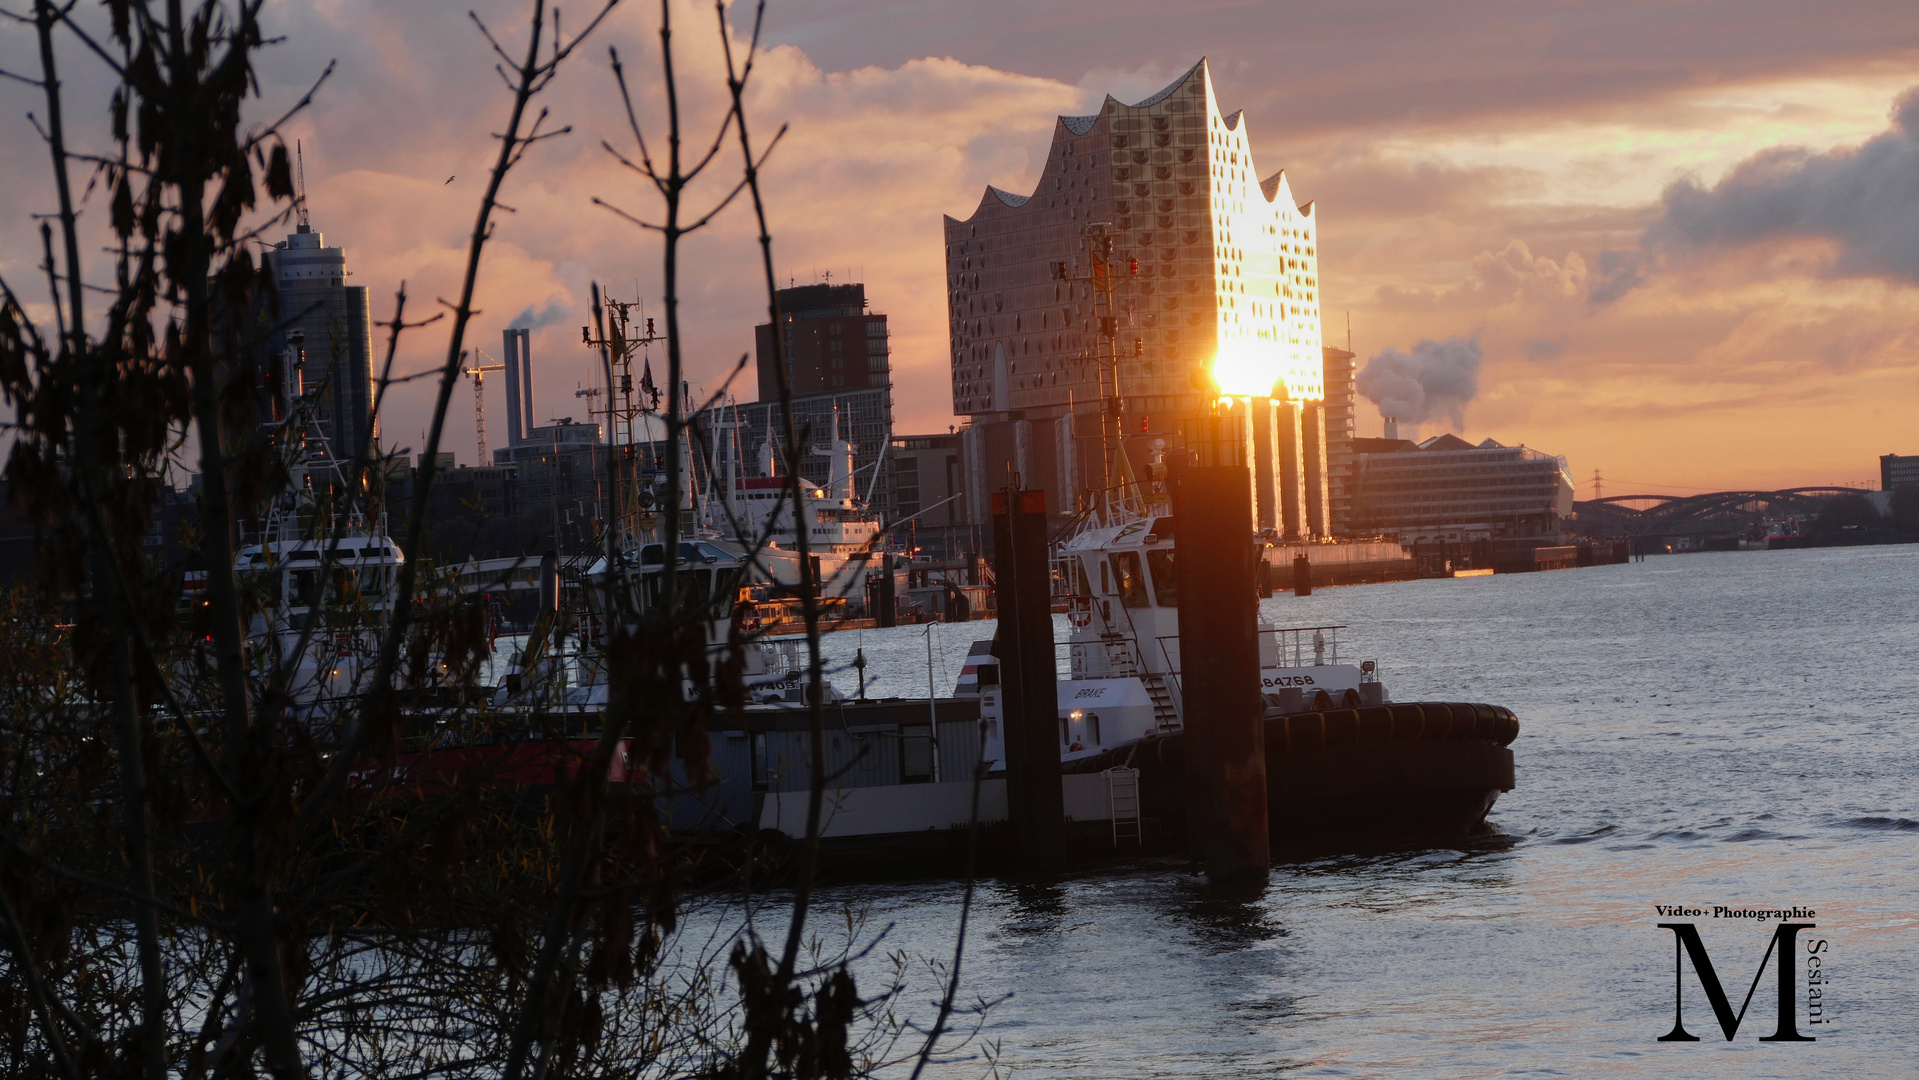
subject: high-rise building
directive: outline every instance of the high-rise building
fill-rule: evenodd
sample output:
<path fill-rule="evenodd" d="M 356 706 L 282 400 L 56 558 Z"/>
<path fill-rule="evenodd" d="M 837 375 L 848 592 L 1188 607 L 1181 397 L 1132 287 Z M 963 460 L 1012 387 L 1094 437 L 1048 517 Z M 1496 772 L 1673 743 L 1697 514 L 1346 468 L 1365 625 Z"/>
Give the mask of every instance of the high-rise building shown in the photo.
<path fill-rule="evenodd" d="M 863 388 L 890 387 L 887 316 L 868 312 L 863 283 L 837 285 L 820 284 L 776 290 L 777 330 L 794 396 L 807 396 Z M 775 324 L 762 324 L 756 328 L 758 385 L 760 401 L 778 400 L 774 354 Z"/>
<path fill-rule="evenodd" d="M 944 219 L 954 411 L 972 418 L 970 445 L 993 460 L 967 463 L 976 487 L 1014 468 L 1029 486 L 1047 487 L 1051 506 L 1069 511 L 1093 489 L 1113 482 L 1110 437 L 1115 421 L 1132 462 L 1142 462 L 1151 440 L 1180 444 L 1183 421 L 1209 414 L 1221 393 L 1252 399 L 1250 440 L 1276 449 L 1259 453 L 1261 522 L 1294 534 L 1325 531 L 1323 426 L 1324 381 L 1314 208 L 1296 204 L 1286 174 L 1258 175 L 1243 113 L 1222 114 L 1204 59 L 1163 90 L 1132 106 L 1108 96 L 1095 115 L 1059 117 L 1035 192 L 1025 196 L 990 187 L 968 219 Z"/>
<path fill-rule="evenodd" d="M 1919 484 L 1919 455 L 1909 455 L 1887 454 L 1880 457 L 1882 490 L 1889 491 L 1902 484 Z"/>
<path fill-rule="evenodd" d="M 1329 515 L 1333 535 L 1352 535 L 1353 441 L 1356 435 L 1356 380 L 1355 353 L 1326 345 L 1323 349 L 1325 390 L 1324 415 Z"/>
<path fill-rule="evenodd" d="M 335 457 L 344 460 L 363 452 L 370 454 L 377 450 L 377 423 L 374 415 L 375 377 L 372 365 L 370 303 L 366 287 L 348 285 L 343 248 L 325 246 L 323 235 L 304 221 L 304 209 L 296 231 L 264 254 L 276 287 L 278 315 L 274 352 L 292 351 L 300 367 L 300 381 L 308 389 L 321 390 L 320 426 Z"/>
<path fill-rule="evenodd" d="M 779 407 L 774 345 L 776 329 L 794 398 L 794 418 L 804 437 L 801 475 L 824 482 L 832 467 L 826 450 L 837 423 L 839 436 L 854 445 L 854 484 L 862 497 L 871 492 L 877 508 L 891 517 L 892 509 L 879 459 L 892 436 L 892 406 L 887 315 L 869 311 L 863 283 L 804 285 L 775 291 L 779 322 L 756 327 L 759 402 L 739 405 L 741 455 L 765 471 L 769 436 L 782 445 L 785 437 Z"/>

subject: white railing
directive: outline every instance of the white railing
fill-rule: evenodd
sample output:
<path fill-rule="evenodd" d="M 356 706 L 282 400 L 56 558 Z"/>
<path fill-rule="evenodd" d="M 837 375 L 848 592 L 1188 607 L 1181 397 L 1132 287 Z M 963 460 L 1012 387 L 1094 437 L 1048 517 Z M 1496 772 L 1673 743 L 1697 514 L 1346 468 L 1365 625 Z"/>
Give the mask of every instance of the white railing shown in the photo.
<path fill-rule="evenodd" d="M 1339 651 L 1338 633 L 1346 626 L 1319 626 L 1315 627 L 1280 628 L 1259 631 L 1262 635 L 1273 634 L 1273 647 L 1278 667 L 1300 667 L 1337 664 Z M 1266 650 L 1262 642 L 1262 655 Z"/>

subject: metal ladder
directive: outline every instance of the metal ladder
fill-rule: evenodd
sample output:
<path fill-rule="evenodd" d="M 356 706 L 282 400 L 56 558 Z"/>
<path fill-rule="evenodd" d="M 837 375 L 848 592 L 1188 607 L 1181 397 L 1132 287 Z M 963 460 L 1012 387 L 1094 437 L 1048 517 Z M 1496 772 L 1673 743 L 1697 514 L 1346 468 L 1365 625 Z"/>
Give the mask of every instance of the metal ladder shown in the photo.
<path fill-rule="evenodd" d="M 1115 766 L 1102 772 L 1106 782 L 1114 848 L 1119 848 L 1122 840 L 1131 840 L 1136 847 L 1143 846 L 1138 779 L 1139 770 L 1124 766 Z"/>
<path fill-rule="evenodd" d="M 1181 726 L 1181 720 L 1177 705 L 1164 675 L 1148 673 L 1140 676 L 1142 682 L 1152 703 L 1155 722 L 1158 728 L 1163 731 Z"/>

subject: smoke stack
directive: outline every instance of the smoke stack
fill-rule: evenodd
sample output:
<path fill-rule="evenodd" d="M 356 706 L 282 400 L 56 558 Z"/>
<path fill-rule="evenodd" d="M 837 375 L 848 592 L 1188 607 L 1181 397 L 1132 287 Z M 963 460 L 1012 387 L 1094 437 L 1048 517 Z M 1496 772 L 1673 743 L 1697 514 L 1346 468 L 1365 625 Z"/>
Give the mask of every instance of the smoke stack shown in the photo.
<path fill-rule="evenodd" d="M 1387 439 L 1399 439 L 1397 418 L 1390 416 L 1386 416 L 1384 419 L 1384 437 Z"/>
<path fill-rule="evenodd" d="M 520 446 L 531 434 L 534 414 L 530 362 L 530 329 L 514 328 L 503 331 L 503 341 L 508 417 L 509 446 Z"/>

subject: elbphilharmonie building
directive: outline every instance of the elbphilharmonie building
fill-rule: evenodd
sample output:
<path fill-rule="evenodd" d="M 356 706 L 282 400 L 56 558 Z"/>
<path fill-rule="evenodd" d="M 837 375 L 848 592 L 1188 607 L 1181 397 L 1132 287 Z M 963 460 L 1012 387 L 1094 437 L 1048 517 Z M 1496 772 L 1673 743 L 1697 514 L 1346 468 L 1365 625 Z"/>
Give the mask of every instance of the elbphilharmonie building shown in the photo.
<path fill-rule="evenodd" d="M 1325 413 L 1329 365 L 1335 365 L 1335 395 L 1350 384 L 1350 354 L 1322 348 L 1314 205 L 1298 205 L 1283 170 L 1262 176 L 1253 159 L 1244 113 L 1222 113 L 1204 59 L 1160 92 L 1130 106 L 1109 96 L 1093 115 L 1059 117 L 1037 188 L 1027 195 L 989 187 L 970 217 L 944 219 L 954 412 L 968 417 L 974 490 L 1000 486 L 1007 466 L 1050 493 L 1054 507 L 1083 506 L 1087 492 L 1111 482 L 1111 462 L 1102 459 L 1114 421 L 1135 466 L 1150 444 L 1177 445 L 1187 420 L 1210 413 L 1223 394 L 1244 400 L 1274 462 L 1260 499 L 1262 525 L 1296 535 L 1328 533 L 1328 449 Z"/>

